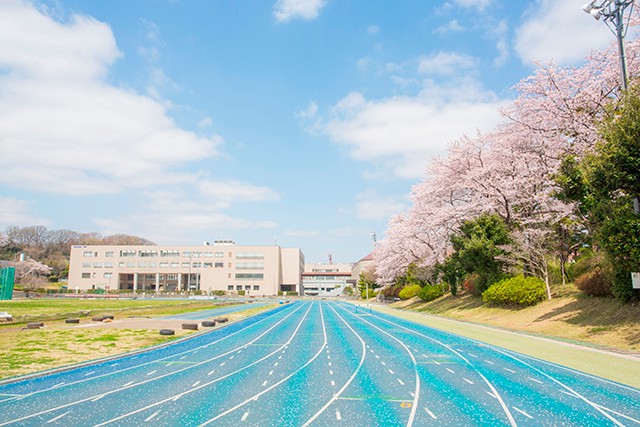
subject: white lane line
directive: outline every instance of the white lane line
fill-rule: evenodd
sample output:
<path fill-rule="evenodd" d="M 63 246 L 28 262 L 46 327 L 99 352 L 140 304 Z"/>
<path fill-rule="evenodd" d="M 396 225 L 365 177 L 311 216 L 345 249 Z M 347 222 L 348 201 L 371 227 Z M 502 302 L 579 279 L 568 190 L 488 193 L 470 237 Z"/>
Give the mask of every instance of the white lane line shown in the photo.
<path fill-rule="evenodd" d="M 161 411 L 157 411 L 155 412 L 149 416 L 143 421 L 147 422 L 150 421 L 157 416 L 160 412 Z"/>
<path fill-rule="evenodd" d="M 330 362 L 328 362 L 328 366 L 332 366 L 332 363 Z"/>
<path fill-rule="evenodd" d="M 249 413 L 248 411 L 244 413 L 241 419 L 241 421 L 246 421 L 247 417 L 248 419 Z"/>
<path fill-rule="evenodd" d="M 103 395 L 98 395 L 100 396 L 95 397 L 89 401 L 95 402 L 103 398 L 104 397 L 105 397 L 104 393 Z"/>
<path fill-rule="evenodd" d="M 342 420 L 341 414 L 339 410 L 336 410 L 336 418 L 338 421 Z"/>
<path fill-rule="evenodd" d="M 51 387 L 52 389 L 57 388 L 67 383 L 63 381 L 63 382 L 58 383 Z"/>
<path fill-rule="evenodd" d="M 72 411 L 68 411 L 64 413 L 53 418 L 48 421 L 47 422 L 47 423 L 51 423 L 56 421 L 62 418 L 71 412 Z"/>
<path fill-rule="evenodd" d="M 277 363 L 274 363 L 274 367 L 277 366 L 278 366 L 279 362 L 275 362 Z"/>
<path fill-rule="evenodd" d="M 436 419 L 437 419 L 436 415 L 426 407 L 424 407 L 424 409 L 431 418 L 435 420 Z"/>
<path fill-rule="evenodd" d="M 380 356 L 376 354 L 375 357 L 378 359 L 380 359 Z"/>
<path fill-rule="evenodd" d="M 631 417 L 615 411 L 609 408 L 596 404 L 596 405 L 602 409 L 611 413 L 619 416 L 634 422 L 640 424 L 640 420 L 636 419 L 635 419 Z"/>
<path fill-rule="evenodd" d="M 278 360 L 282 359 L 282 356 L 280 356 L 279 355 Z"/>
<path fill-rule="evenodd" d="M 96 372 L 94 371 L 93 371 L 86 373 L 84 376 L 86 377 Z"/>
<path fill-rule="evenodd" d="M 560 390 L 559 391 L 569 396 L 576 398 L 578 398 L 578 396 L 572 393 L 566 392 L 568 391 Z"/>
<path fill-rule="evenodd" d="M 434 363 L 438 365 L 442 364 L 436 360 L 434 360 Z"/>
<path fill-rule="evenodd" d="M 448 372 L 452 373 L 456 373 L 451 369 L 449 368 L 445 368 Z"/>
<path fill-rule="evenodd" d="M 429 356 L 425 354 L 422 354 L 423 357 L 428 358 L 429 358 Z"/>
<path fill-rule="evenodd" d="M 227 363 L 225 362 L 221 363 L 219 366 L 221 367 L 225 365 Z"/>
<path fill-rule="evenodd" d="M 384 366 L 386 366 L 386 363 L 383 361 L 379 362 Z"/>
<path fill-rule="evenodd" d="M 491 392 L 487 391 L 486 392 L 487 394 L 494 398 L 497 398 L 496 395 Z"/>
<path fill-rule="evenodd" d="M 512 406 L 513 409 L 518 412 L 530 419 L 534 419 L 534 417 L 533 417 L 524 411 L 514 406 Z"/>
<path fill-rule="evenodd" d="M 209 374 L 206 375 L 210 376 L 216 371 L 214 370 L 213 370 L 207 373 Z"/>
<path fill-rule="evenodd" d="M 405 384 L 401 379 L 397 378 L 397 380 L 400 384 L 404 386 Z"/>
<path fill-rule="evenodd" d="M 114 389 L 101 395 L 89 397 L 20 417 L 6 422 L 0 423 L 0 426 L 18 422 L 65 408 L 68 408 L 91 400 L 98 397 L 102 397 L 123 391 L 124 389 Z M 127 367 L 117 371 L 110 372 L 89 378 L 68 383 L 65 386 L 73 385 L 106 377 L 134 369 L 139 369 L 140 367 L 163 361 L 175 356 L 193 351 L 193 349 L 180 353 L 168 356 L 135 366 Z M 236 349 L 216 356 L 211 358 L 165 374 L 143 381 L 138 382 L 133 386 L 128 388 L 136 387 L 174 375 L 221 358 L 235 350 Z M 296 308 L 263 332 L 251 341 L 241 347 L 247 347 L 267 334 L 287 319 L 307 305 L 308 304 L 302 304 Z M 216 341 L 211 342 L 198 348 L 208 348 L 226 339 L 241 333 L 246 330 L 267 320 L 269 316 L 262 319 L 228 335 Z M 36 391 L 23 396 L 19 399 L 36 395 L 49 391 L 51 388 Z M 215 381 L 218 381 L 240 371 L 237 371 Z M 112 367 L 120 364 L 117 362 L 108 366 Z M 147 409 L 157 405 L 152 405 L 143 409 Z M 169 366 L 174 363 L 172 361 L 166 365 Z M 106 424 L 116 420 L 101 423 Z M 117 418 L 121 419 L 130 414 Z M 247 366 L 254 366 L 255 362 Z M 139 410 L 134 412 L 137 413 L 142 412 Z M 164 401 L 169 401 L 173 399 L 167 399 Z"/>
<path fill-rule="evenodd" d="M 122 386 L 122 387 L 126 387 L 134 383 L 134 381 L 131 381 L 127 383 Z"/>
<path fill-rule="evenodd" d="M 178 360 L 182 360 L 186 358 L 188 356 L 186 355 L 185 355 L 179 358 L 181 359 Z"/>
<path fill-rule="evenodd" d="M 388 369 L 388 372 L 393 375 L 394 373 L 394 371 L 390 369 Z"/>
<path fill-rule="evenodd" d="M 467 354 L 470 356 L 476 358 L 478 358 L 478 356 L 474 354 L 470 353 Z"/>
<path fill-rule="evenodd" d="M 201 381 L 195 381 L 197 382 L 193 383 L 191 387 L 195 387 L 201 383 Z"/>
<path fill-rule="evenodd" d="M 505 370 L 511 373 L 516 373 L 516 371 L 505 367 L 504 370 Z"/>
<path fill-rule="evenodd" d="M 539 384 L 543 384 L 543 382 L 538 380 L 531 377 L 529 377 L 530 380 L 535 382 Z"/>
<path fill-rule="evenodd" d="M 262 387 L 266 386 L 268 382 L 268 381 L 265 380 L 262 384 Z"/>
<path fill-rule="evenodd" d="M 329 371 L 330 375 L 333 375 L 333 371 L 331 370 Z"/>
<path fill-rule="evenodd" d="M 332 387 L 333 386 L 335 386 L 335 382 L 333 379 L 331 382 Z"/>
<path fill-rule="evenodd" d="M 490 364 L 494 365 L 495 363 L 489 360 L 485 360 L 485 362 Z"/>
<path fill-rule="evenodd" d="M 229 360 L 231 360 L 236 356 L 233 355 L 231 356 L 230 356 Z"/>
<path fill-rule="evenodd" d="M 268 375 L 271 376 L 272 375 L 274 371 L 272 370 L 271 370 Z"/>
<path fill-rule="evenodd" d="M 410 391 L 410 395 L 413 397 L 415 397 L 415 393 L 411 392 Z"/>
<path fill-rule="evenodd" d="M 154 370 L 149 372 L 145 375 L 149 376 L 157 372 L 157 370 Z"/>
<path fill-rule="evenodd" d="M 472 381 L 468 379 L 463 377 L 463 380 L 472 385 L 475 383 L 473 382 Z"/>

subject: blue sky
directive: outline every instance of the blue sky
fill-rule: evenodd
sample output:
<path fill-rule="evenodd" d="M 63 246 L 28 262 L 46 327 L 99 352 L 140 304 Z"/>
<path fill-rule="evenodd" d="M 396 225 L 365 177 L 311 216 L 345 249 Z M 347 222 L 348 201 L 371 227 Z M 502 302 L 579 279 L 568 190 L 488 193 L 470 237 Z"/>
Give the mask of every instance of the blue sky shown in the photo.
<path fill-rule="evenodd" d="M 329 253 L 335 262 L 354 262 L 371 252 L 371 232 L 382 238 L 389 218 L 408 207 L 411 186 L 422 178 L 429 158 L 445 153 L 448 142 L 468 133 L 492 129 L 500 120 L 498 110 L 513 99 L 512 86 L 533 72 L 535 62 L 577 65 L 592 48 L 605 48 L 614 38 L 605 25 L 581 11 L 581 0 L 254 0 L 249 2 L 233 0 L 48 0 L 38 1 L 4 0 L 0 4 L 0 231 L 9 226 L 44 225 L 51 229 L 134 234 L 162 244 L 197 244 L 218 239 L 233 239 L 236 243 L 301 247 L 308 262 L 326 262 Z"/>

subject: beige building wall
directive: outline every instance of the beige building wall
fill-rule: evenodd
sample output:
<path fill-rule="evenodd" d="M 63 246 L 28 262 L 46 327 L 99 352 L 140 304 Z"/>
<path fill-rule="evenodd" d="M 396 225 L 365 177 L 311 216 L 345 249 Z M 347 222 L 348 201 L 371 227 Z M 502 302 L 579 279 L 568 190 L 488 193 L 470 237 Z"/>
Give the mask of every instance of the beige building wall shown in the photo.
<path fill-rule="evenodd" d="M 304 258 L 300 249 L 275 246 L 239 246 L 227 241 L 222 244 L 195 246 L 99 246 L 76 245 L 71 248 L 69 275 L 69 288 L 83 290 L 94 289 L 144 291 L 155 292 L 165 291 L 200 290 L 204 292 L 221 291 L 244 291 L 249 295 L 276 295 L 280 290 L 300 289 Z"/>

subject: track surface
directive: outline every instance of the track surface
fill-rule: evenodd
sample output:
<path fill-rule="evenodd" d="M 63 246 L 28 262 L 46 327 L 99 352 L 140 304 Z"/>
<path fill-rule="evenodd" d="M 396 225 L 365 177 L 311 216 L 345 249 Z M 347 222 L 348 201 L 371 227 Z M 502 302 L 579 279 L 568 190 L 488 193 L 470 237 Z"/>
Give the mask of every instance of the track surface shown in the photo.
<path fill-rule="evenodd" d="M 640 425 L 640 390 L 591 376 L 390 316 L 357 312 L 352 305 L 324 301 L 293 303 L 172 345 L 121 358 L 35 378 L 0 384 L 0 425 L 85 426 L 159 425 L 164 426 L 431 426 L 635 426 Z"/>

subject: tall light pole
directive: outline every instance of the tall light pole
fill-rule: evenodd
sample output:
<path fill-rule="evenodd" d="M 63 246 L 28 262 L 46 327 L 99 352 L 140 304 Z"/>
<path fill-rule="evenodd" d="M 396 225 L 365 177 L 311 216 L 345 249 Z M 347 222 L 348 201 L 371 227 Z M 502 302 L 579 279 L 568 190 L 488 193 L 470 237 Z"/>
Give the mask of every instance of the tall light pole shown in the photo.
<path fill-rule="evenodd" d="M 627 90 L 627 75 L 625 54 L 624 45 L 624 38 L 626 34 L 629 20 L 634 4 L 634 0 L 594 0 L 583 5 L 582 8 L 585 12 L 590 14 L 597 20 L 602 19 L 617 38 L 622 82 L 621 86 L 623 90 Z M 625 14 L 628 7 L 629 13 Z"/>

